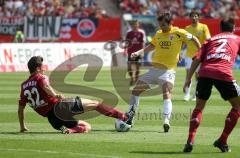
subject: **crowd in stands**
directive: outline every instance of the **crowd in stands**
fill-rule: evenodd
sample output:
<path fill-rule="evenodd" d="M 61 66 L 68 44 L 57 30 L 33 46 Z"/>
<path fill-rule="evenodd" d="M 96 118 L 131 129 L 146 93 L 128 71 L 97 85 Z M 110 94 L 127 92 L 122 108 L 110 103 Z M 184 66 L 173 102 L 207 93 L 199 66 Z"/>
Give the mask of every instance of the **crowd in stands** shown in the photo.
<path fill-rule="evenodd" d="M 124 12 L 127 13 L 139 14 L 148 15 L 157 15 L 159 12 L 168 11 L 172 12 L 173 16 L 176 17 L 183 17 L 187 16 L 192 9 L 198 9 L 203 17 L 208 18 L 218 18 L 222 17 L 227 14 L 229 14 L 234 17 L 234 18 L 239 19 L 240 15 L 240 1 L 238 0 L 117 0 L 118 7 Z"/>
<path fill-rule="evenodd" d="M 86 17 L 93 16 L 97 18 L 102 18 L 107 16 L 106 11 L 100 8 L 95 1 L 96 0 L 0 0 L 0 16 L 30 16 L 28 15 L 37 16 L 53 16 L 74 17 Z"/>
<path fill-rule="evenodd" d="M 160 12 L 166 11 L 170 11 L 174 17 L 186 17 L 193 8 L 197 8 L 201 13 L 203 17 L 210 18 L 218 18 L 222 17 L 227 14 L 232 14 L 230 15 L 239 20 L 240 16 L 240 0 L 114 0 L 117 1 L 118 7 L 125 13 L 129 13 L 147 15 L 156 15 Z M 92 16 L 98 18 L 103 18 L 108 16 L 105 10 L 101 8 L 97 5 L 96 0 L 0 0 L 0 16 L 26 16 L 30 15 L 37 16 L 53 16 L 76 17 L 87 17 Z M 112 2 L 114 1 L 108 0 Z"/>

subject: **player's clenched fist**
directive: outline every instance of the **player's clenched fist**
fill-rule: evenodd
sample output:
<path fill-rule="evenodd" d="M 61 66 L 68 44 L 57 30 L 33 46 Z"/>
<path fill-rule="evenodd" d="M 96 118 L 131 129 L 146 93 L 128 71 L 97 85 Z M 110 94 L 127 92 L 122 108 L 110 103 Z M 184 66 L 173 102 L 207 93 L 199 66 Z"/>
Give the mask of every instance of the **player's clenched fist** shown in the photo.
<path fill-rule="evenodd" d="M 139 56 L 142 56 L 144 54 L 144 50 L 142 49 L 138 51 L 131 54 L 131 58 L 135 58 Z"/>

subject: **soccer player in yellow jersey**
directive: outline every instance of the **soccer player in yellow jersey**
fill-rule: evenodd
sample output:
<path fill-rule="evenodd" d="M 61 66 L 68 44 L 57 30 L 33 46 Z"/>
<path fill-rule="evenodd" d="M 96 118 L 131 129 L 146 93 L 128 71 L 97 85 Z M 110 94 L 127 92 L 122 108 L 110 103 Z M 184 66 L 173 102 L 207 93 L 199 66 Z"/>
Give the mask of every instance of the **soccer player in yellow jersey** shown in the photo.
<path fill-rule="evenodd" d="M 144 48 L 136 52 L 132 53 L 131 57 L 134 58 L 144 54 L 145 52 L 149 52 L 155 49 L 155 52 L 152 58 L 152 66 L 147 73 L 140 77 L 132 91 L 132 94 L 130 98 L 130 105 L 129 110 L 127 113 L 129 119 L 125 122 L 128 124 L 132 124 L 134 115 L 137 108 L 139 104 L 139 95 L 143 92 L 150 89 L 152 84 L 158 85 L 163 93 L 164 106 L 163 113 L 163 124 L 164 132 L 168 132 L 170 126 L 169 122 L 172 110 L 171 94 L 174 83 L 175 77 L 175 68 L 179 60 L 179 56 L 183 42 L 191 41 L 195 44 L 197 48 L 200 48 L 200 43 L 197 38 L 183 29 L 180 29 L 171 25 L 172 21 L 172 17 L 170 13 L 163 13 L 157 19 L 159 23 L 160 29 L 161 30 L 157 31 L 150 44 Z"/>
<path fill-rule="evenodd" d="M 196 10 L 192 10 L 189 16 L 190 16 L 191 21 L 192 21 L 190 25 L 186 26 L 185 29 L 187 31 L 198 38 L 201 44 L 202 45 L 207 38 L 208 40 L 211 36 L 210 37 L 210 33 L 207 25 L 200 23 L 199 20 L 200 14 Z M 186 77 L 188 73 L 189 73 L 192 61 L 192 59 L 195 55 L 198 49 L 195 45 L 189 44 L 187 46 L 187 50 L 185 58 L 185 59 Z M 184 100 L 187 101 L 190 99 L 191 84 L 190 83 L 189 87 L 184 90 L 185 91 Z M 194 100 L 196 99 L 195 92 L 192 98 Z M 197 77 L 197 73 L 195 73 L 196 79 Z"/>

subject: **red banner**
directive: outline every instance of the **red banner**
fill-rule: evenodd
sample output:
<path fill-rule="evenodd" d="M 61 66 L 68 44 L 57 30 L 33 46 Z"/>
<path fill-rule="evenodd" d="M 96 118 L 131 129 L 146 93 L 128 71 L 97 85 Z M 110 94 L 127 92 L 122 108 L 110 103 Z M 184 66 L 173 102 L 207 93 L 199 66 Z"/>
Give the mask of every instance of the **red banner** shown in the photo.
<path fill-rule="evenodd" d="M 31 42 L 97 42 L 113 40 L 117 40 L 121 39 L 121 22 L 120 18 L 97 19 L 91 18 L 73 18 L 51 17 L 0 17 L 0 43 L 9 42 L 13 42 L 14 35 L 16 32 L 17 28 L 25 28 L 24 32 L 26 41 Z M 220 32 L 219 24 L 220 20 L 218 19 L 203 19 L 199 21 L 207 25 L 208 25 L 210 32 L 212 36 Z M 175 19 L 173 24 L 178 27 L 183 28 L 191 23 L 189 19 Z M 236 20 L 236 26 L 235 33 L 240 35 L 240 20 Z"/>
<path fill-rule="evenodd" d="M 72 18 L 50 17 L 26 17 L 25 24 L 25 30 L 24 32 L 26 37 L 26 41 L 31 42 L 50 42 L 48 41 L 55 42 L 97 42 L 113 40 L 119 40 L 121 36 L 121 25 L 120 18 L 101 19 L 91 18 Z"/>
<path fill-rule="evenodd" d="M 73 41 L 76 42 L 96 42 L 103 41 L 116 40 L 120 40 L 121 36 L 121 23 L 120 18 L 100 19 L 91 19 L 87 18 L 89 19 L 79 19 L 78 21 L 74 21 L 77 19 L 68 19 L 65 23 L 63 20 L 63 24 L 62 28 L 60 35 L 60 41 L 65 42 Z M 67 28 L 71 22 L 71 30 L 67 29 Z"/>
<path fill-rule="evenodd" d="M 121 40 L 121 19 L 119 18 L 98 19 L 94 18 L 66 18 L 49 16 L 47 17 L 37 17 L 27 16 L 25 17 L 0 17 L 0 42 L 4 43 L 5 42 L 13 42 L 14 36 L 16 34 L 16 30 L 20 28 L 24 31 L 25 39 L 28 42 L 97 42 L 113 40 Z"/>

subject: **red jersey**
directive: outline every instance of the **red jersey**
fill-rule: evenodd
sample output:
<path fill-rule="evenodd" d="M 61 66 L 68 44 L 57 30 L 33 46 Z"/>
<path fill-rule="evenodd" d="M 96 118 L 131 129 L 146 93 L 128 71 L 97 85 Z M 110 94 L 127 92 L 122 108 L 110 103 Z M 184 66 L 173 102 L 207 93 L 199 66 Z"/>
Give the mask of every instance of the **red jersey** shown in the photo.
<path fill-rule="evenodd" d="M 57 98 L 50 96 L 46 93 L 43 89 L 44 86 L 49 84 L 49 81 L 47 76 L 38 73 L 32 75 L 25 81 L 21 84 L 21 90 L 19 102 L 19 106 L 26 106 L 26 103 L 29 103 L 31 108 L 32 108 L 39 114 L 45 117 L 46 117 L 48 112 L 54 107 L 54 105 L 58 103 L 59 101 Z"/>
<path fill-rule="evenodd" d="M 217 35 L 216 35 L 211 38 L 205 43 L 197 54 L 196 57 L 201 60 L 201 64 L 199 72 L 199 76 L 202 77 L 206 77 L 221 80 L 227 81 L 231 81 L 234 80 L 232 73 L 232 69 L 238 54 L 240 53 L 240 37 L 231 33 L 221 33 Z"/>
<path fill-rule="evenodd" d="M 143 48 L 144 47 L 145 33 L 142 29 L 138 29 L 138 31 L 130 30 L 132 31 L 127 32 L 126 39 L 127 40 L 131 41 L 130 42 L 130 45 L 127 50 L 128 54 L 130 54 L 139 50 Z"/>

